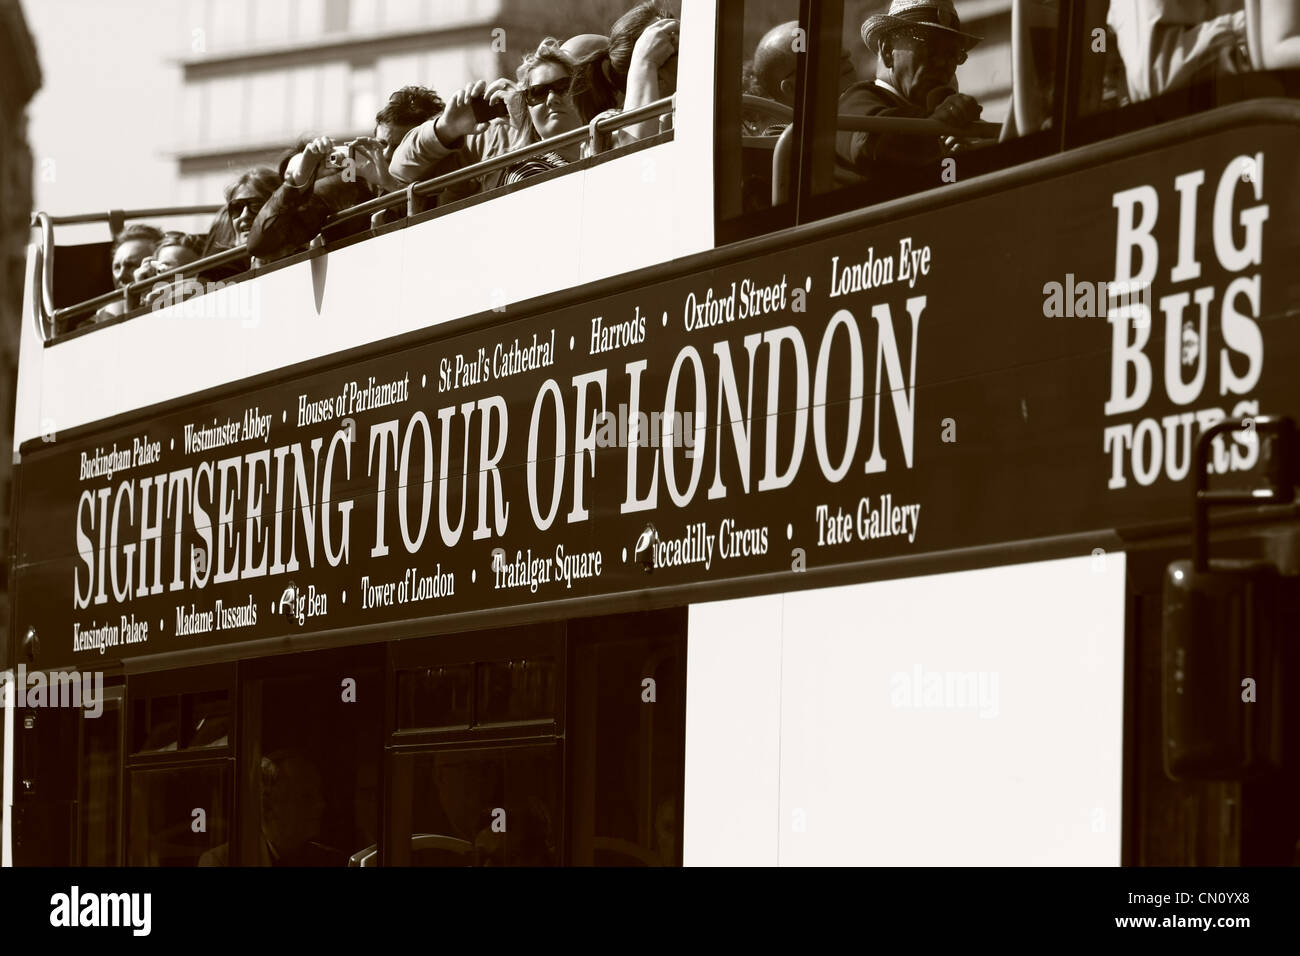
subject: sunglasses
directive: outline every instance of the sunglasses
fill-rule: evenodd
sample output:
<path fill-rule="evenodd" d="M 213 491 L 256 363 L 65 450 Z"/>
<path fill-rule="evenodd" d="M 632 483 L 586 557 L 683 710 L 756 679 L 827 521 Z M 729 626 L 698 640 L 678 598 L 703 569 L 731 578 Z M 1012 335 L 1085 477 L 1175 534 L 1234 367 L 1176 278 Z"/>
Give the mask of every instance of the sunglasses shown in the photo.
<path fill-rule="evenodd" d="M 251 198 L 242 198 L 233 200 L 227 205 L 227 212 L 232 222 L 238 220 L 247 208 L 253 215 L 257 214 L 264 204 L 262 200 Z"/>
<path fill-rule="evenodd" d="M 910 41 L 913 48 L 926 58 L 935 59 L 954 58 L 960 66 L 967 61 L 967 51 L 959 44 L 946 39 L 941 39 L 919 33 L 898 33 L 896 37 Z"/>
<path fill-rule="evenodd" d="M 567 95 L 571 88 L 572 81 L 571 77 L 563 77 L 546 84 L 541 84 L 528 87 L 524 91 L 524 97 L 527 104 L 531 107 L 539 106 L 547 101 L 551 93 L 561 97 Z"/>

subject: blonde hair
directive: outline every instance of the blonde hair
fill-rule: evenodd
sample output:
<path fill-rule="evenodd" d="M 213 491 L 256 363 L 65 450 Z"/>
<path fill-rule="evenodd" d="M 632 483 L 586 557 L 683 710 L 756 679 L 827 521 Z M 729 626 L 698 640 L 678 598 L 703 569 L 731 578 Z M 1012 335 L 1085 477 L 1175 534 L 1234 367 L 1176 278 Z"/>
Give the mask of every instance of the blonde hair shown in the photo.
<path fill-rule="evenodd" d="M 517 78 L 520 86 L 526 86 L 529 74 L 538 66 L 544 63 L 551 63 L 561 66 L 567 75 L 572 76 L 575 70 L 576 62 L 572 56 L 563 50 L 559 42 L 554 37 L 547 37 L 538 46 L 535 52 L 526 54 L 517 72 Z"/>

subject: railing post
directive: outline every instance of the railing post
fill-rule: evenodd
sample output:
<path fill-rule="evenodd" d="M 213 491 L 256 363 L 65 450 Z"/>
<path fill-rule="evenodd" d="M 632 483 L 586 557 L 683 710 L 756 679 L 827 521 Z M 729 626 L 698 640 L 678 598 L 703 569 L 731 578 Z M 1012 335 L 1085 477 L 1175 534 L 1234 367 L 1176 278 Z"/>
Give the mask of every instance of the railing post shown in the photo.
<path fill-rule="evenodd" d="M 593 156 L 599 155 L 605 151 L 610 137 L 600 126 L 601 117 L 597 116 L 589 123 L 589 154 Z"/>
<path fill-rule="evenodd" d="M 417 197 L 415 191 L 416 183 L 412 183 L 406 188 L 407 198 L 407 214 L 408 218 L 417 215 Z"/>
<path fill-rule="evenodd" d="M 677 93 L 675 92 L 671 98 L 671 107 L 669 112 L 662 114 L 659 119 L 659 130 L 661 133 L 673 128 L 677 105 Z"/>

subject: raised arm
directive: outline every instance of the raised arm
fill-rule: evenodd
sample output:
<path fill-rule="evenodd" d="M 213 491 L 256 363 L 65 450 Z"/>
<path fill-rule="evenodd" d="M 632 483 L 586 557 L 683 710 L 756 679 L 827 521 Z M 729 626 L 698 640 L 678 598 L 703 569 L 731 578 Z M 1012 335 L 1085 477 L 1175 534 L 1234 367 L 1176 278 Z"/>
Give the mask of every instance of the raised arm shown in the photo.
<path fill-rule="evenodd" d="M 1300 67 L 1300 3 L 1295 0 L 1246 0 L 1246 11 L 1253 64 L 1259 69 L 1291 69 Z"/>
<path fill-rule="evenodd" d="M 680 32 L 679 20 L 663 19 L 650 24 L 637 40 L 629 67 L 626 93 L 623 106 L 624 111 L 630 111 L 658 100 L 667 94 L 661 89 L 660 72 L 664 65 L 677 54 Z M 659 129 L 658 120 L 648 120 L 624 128 L 615 139 L 618 145 L 639 140 L 655 134 Z"/>
<path fill-rule="evenodd" d="M 1193 74 L 1219 55 L 1225 48 L 1243 44 L 1246 34 L 1246 15 L 1244 10 L 1227 13 L 1202 22 L 1188 22 L 1168 13 L 1164 4 L 1145 0 L 1111 0 L 1107 19 L 1117 38 L 1127 77 L 1130 96 L 1134 101 L 1146 100 L 1190 81 Z M 1292 0 L 1269 0 L 1263 6 L 1289 6 Z"/>

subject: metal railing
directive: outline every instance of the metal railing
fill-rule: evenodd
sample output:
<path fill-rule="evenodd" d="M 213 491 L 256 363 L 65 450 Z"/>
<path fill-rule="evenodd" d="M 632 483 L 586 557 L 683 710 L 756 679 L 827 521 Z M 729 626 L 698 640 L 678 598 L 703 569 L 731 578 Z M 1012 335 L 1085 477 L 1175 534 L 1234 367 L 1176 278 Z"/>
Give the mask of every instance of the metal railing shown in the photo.
<path fill-rule="evenodd" d="M 107 223 L 114 235 L 120 232 L 126 220 L 153 219 L 195 215 L 213 215 L 223 207 L 214 205 L 149 208 L 134 210 L 116 210 L 67 216 L 52 216 L 43 212 L 33 213 L 30 226 L 40 230 L 40 243 L 42 258 L 40 291 L 42 308 L 47 319 L 56 321 L 59 315 L 69 313 L 68 309 L 56 310 L 54 300 L 54 227 L 60 225 Z M 106 301 L 101 303 L 98 307 L 121 296 L 121 290 L 114 290 Z M 90 307 L 87 302 L 73 308 Z M 91 301 L 98 302 L 103 296 Z"/>
<path fill-rule="evenodd" d="M 54 217 L 40 211 L 32 216 L 32 226 L 40 230 L 41 258 L 39 327 L 43 341 L 55 336 L 63 323 L 89 314 L 120 300 L 128 313 L 141 295 L 171 280 L 182 280 L 236 262 L 249 255 L 242 245 L 128 284 L 72 306 L 56 309 L 54 301 L 54 226 L 106 222 L 116 234 L 125 220 L 152 219 L 188 215 L 211 215 L 223 207 L 208 205 L 187 207 L 166 207 Z M 676 95 L 633 110 L 595 118 L 588 126 L 565 133 L 428 180 L 414 183 L 331 215 L 322 230 L 361 216 L 370 216 L 372 227 L 378 225 L 383 213 L 405 203 L 407 217 L 421 212 L 421 198 L 511 167 L 521 162 L 551 152 L 585 144 L 589 156 L 608 152 L 615 132 L 634 124 L 675 114 Z M 979 122 L 963 127 L 952 127 L 934 120 L 887 117 L 839 116 L 837 125 L 843 130 L 996 138 L 1000 128 L 997 124 Z M 745 105 L 768 112 L 780 119 L 793 119 L 793 111 L 775 101 L 744 95 Z M 787 161 L 778 148 L 774 166 Z M 312 245 L 313 249 L 324 244 L 319 235 Z"/>
<path fill-rule="evenodd" d="M 658 118 L 670 117 L 675 113 L 676 95 L 631 110 L 594 119 L 587 127 L 577 129 L 425 181 L 418 182 L 338 212 L 329 218 L 322 229 L 367 214 L 375 226 L 383 212 L 405 203 L 408 217 L 420 211 L 419 198 L 511 167 L 530 158 L 579 145 L 587 145 L 587 155 L 597 155 L 609 151 L 613 134 L 624 127 Z M 248 256 L 247 250 L 241 246 L 215 254 L 61 309 L 54 308 L 54 225 L 108 222 L 115 234 L 126 220 L 186 215 L 215 214 L 222 206 L 191 207 L 170 207 L 55 217 L 42 212 L 32 215 L 32 227 L 40 229 L 42 265 L 40 303 L 43 310 L 39 324 L 43 341 L 55 336 L 61 324 L 94 312 L 117 301 L 123 301 L 125 311 L 130 311 L 137 297 L 167 281 L 200 274 Z M 312 247 L 321 245 L 319 235 Z"/>

